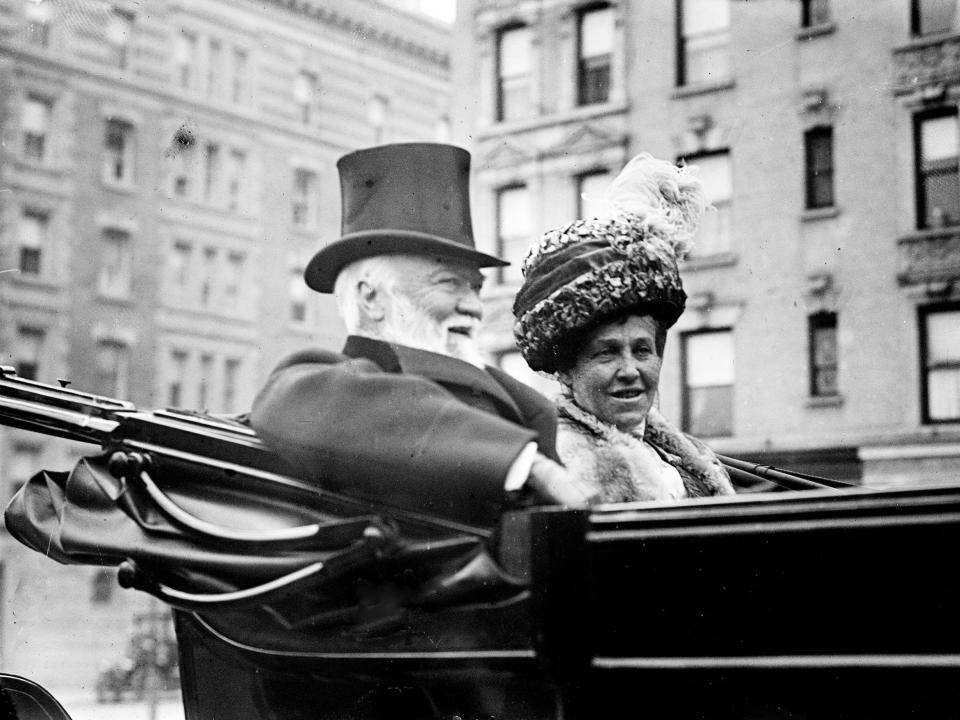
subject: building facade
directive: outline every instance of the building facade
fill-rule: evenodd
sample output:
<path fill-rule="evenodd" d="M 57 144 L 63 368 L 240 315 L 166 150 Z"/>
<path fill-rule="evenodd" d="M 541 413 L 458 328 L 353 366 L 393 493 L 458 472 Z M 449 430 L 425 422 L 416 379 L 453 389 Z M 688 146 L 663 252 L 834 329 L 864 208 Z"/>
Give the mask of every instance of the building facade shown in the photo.
<path fill-rule="evenodd" d="M 301 275 L 310 255 L 339 234 L 340 193 L 335 160 L 352 149 L 390 141 L 448 140 L 450 132 L 450 28 L 397 1 L 347 0 L 343 2 L 222 0 L 132 2 L 61 3 L 50 0 L 1 0 L 0 17 L 0 363 L 17 366 L 20 375 L 48 382 L 68 377 L 78 389 L 129 400 L 143 408 L 173 406 L 224 413 L 245 411 L 272 366 L 287 351 L 315 343 L 337 346 L 344 335 L 329 299 L 308 292 Z M 0 598 L 4 604 L 0 650 L 3 670 L 24 672 L 56 687 L 93 683 L 97 658 L 111 649 L 119 655 L 137 602 L 132 593 L 113 592 L 102 571 L 80 567 L 47 576 L 43 558 L 25 558 L 18 545 L 5 536 L 0 544 Z M 3 501 L 39 467 L 64 469 L 90 449 L 0 427 L 0 472 Z"/>
<path fill-rule="evenodd" d="M 455 137 L 474 150 L 474 219 L 482 246 L 518 262 L 536 234 L 591 212 L 591 203 L 630 157 L 642 151 L 698 166 L 714 209 L 705 216 L 694 251 L 680 268 L 689 297 L 686 311 L 670 334 L 661 378 L 660 405 L 665 414 L 722 453 L 876 486 L 955 481 L 960 477 L 960 264 L 958 252 L 960 67 L 955 50 L 960 44 L 955 0 L 770 0 L 761 4 L 723 0 L 673 0 L 659 3 L 466 0 L 458 9 L 457 45 L 474 51 L 454 56 L 454 86 L 459 91 L 472 76 L 478 84 L 456 96 Z M 508 370 L 525 373 L 512 341 L 510 304 L 519 282 L 518 269 L 503 271 L 488 292 L 488 349 Z"/>

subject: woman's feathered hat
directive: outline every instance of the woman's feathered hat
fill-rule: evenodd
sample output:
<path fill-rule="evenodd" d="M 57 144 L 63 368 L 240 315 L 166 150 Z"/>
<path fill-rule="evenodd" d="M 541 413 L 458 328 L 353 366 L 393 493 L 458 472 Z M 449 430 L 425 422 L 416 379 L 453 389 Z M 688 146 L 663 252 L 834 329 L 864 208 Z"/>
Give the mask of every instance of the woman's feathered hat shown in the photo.
<path fill-rule="evenodd" d="M 671 327 L 683 312 L 686 298 L 677 264 L 692 248 L 692 240 L 707 202 L 695 168 L 678 166 L 644 152 L 631 160 L 611 184 L 602 199 L 606 208 L 603 218 L 579 220 L 546 232 L 528 252 L 521 267 L 525 279 L 514 301 L 514 334 L 518 347 L 531 368 L 554 373 L 565 342 L 575 333 L 620 312 L 643 305 Z"/>

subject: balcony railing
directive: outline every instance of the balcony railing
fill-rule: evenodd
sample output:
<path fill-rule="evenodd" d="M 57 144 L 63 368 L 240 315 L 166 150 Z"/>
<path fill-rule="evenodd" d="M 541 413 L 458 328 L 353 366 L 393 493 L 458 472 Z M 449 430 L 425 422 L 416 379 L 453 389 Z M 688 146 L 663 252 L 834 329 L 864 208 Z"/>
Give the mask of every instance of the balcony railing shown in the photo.
<path fill-rule="evenodd" d="M 901 285 L 910 285 L 960 279 L 960 227 L 922 231 L 898 240 L 900 267 L 898 278 Z"/>

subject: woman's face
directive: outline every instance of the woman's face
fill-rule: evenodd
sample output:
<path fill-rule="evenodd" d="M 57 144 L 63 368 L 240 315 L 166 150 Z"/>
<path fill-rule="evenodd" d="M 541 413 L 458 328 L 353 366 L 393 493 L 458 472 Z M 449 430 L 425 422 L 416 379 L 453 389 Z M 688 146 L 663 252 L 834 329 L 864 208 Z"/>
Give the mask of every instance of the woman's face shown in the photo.
<path fill-rule="evenodd" d="M 573 368 L 559 373 L 561 381 L 570 388 L 576 404 L 608 423 L 628 433 L 644 421 L 657 392 L 662 360 L 662 350 L 657 349 L 658 322 L 650 315 L 629 315 L 600 326 L 589 335 L 577 354 Z"/>

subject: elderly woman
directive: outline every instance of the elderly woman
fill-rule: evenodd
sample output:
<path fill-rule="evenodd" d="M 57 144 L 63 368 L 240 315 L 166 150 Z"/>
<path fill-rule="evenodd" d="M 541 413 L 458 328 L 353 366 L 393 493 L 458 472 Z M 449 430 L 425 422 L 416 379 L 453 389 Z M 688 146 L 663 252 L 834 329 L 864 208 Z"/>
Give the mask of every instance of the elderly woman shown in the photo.
<path fill-rule="evenodd" d="M 558 402 L 559 419 L 557 450 L 567 468 L 596 487 L 604 503 L 649 500 L 671 501 L 684 497 L 730 494 L 734 492 L 725 468 L 702 442 L 679 431 L 659 414 L 655 405 L 667 332 L 683 312 L 686 297 L 676 264 L 689 245 L 705 204 L 700 182 L 693 171 L 643 154 L 633 159 L 607 190 L 610 218 L 581 220 L 547 232 L 529 252 L 523 264 L 524 282 L 514 303 L 515 338 L 530 368 L 556 375 L 565 390 Z"/>

